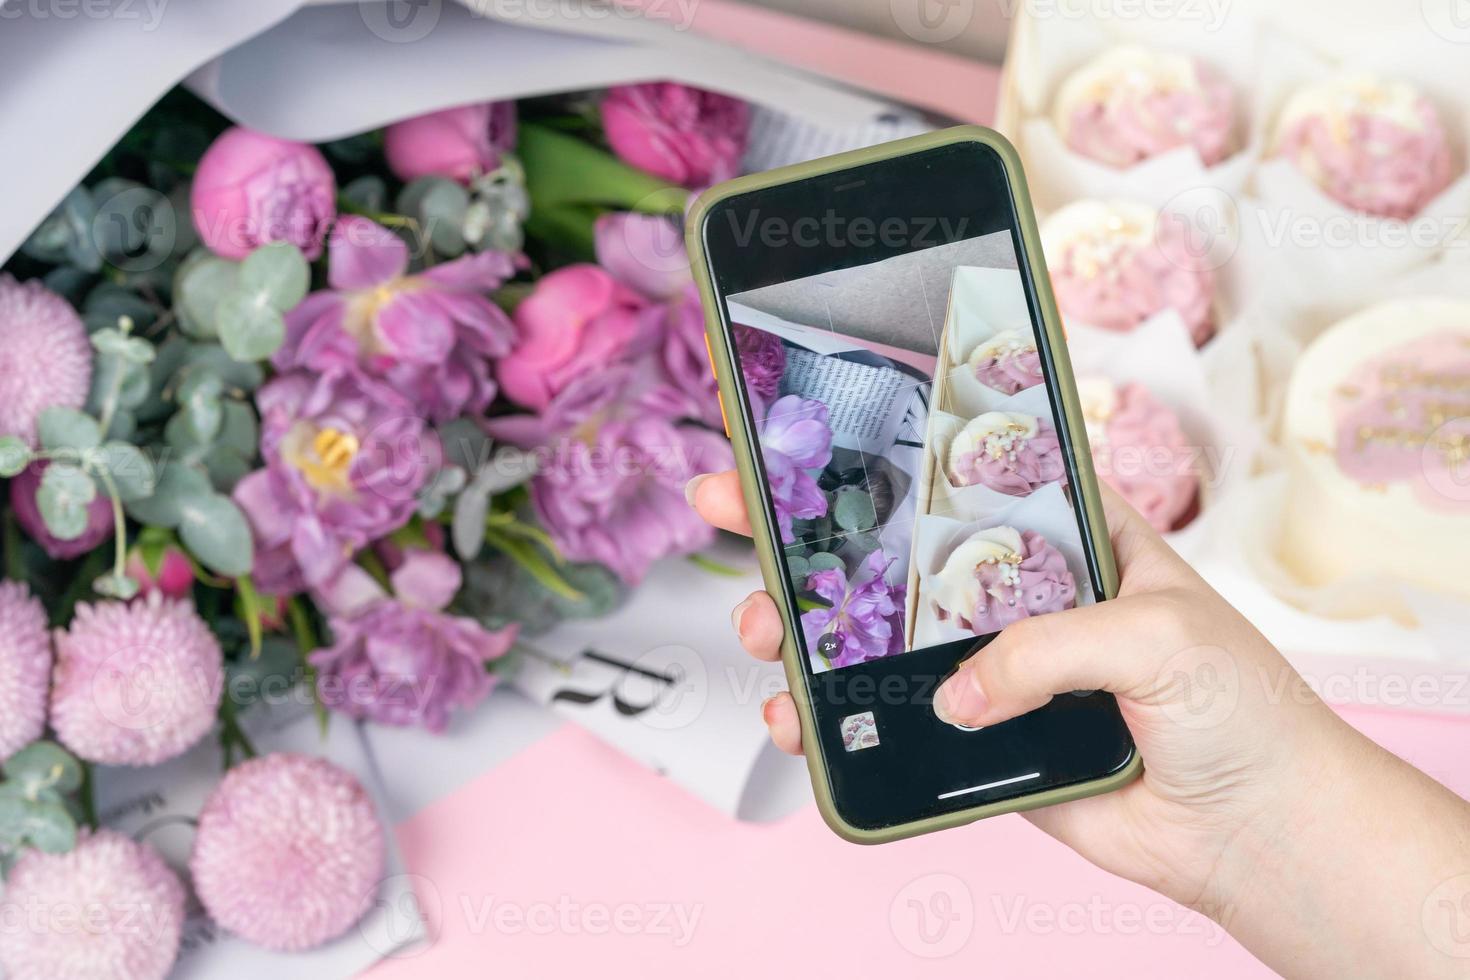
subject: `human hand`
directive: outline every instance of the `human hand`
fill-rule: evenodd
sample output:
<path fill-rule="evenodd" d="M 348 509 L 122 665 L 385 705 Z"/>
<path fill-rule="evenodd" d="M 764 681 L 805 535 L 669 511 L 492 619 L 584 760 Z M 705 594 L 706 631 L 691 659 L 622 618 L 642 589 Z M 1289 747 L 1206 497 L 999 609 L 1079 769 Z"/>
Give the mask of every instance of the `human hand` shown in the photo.
<path fill-rule="evenodd" d="M 1334 817 L 1334 809 L 1374 806 L 1374 797 L 1394 790 L 1424 797 L 1465 823 L 1463 802 L 1353 731 L 1316 697 L 1276 649 L 1163 541 L 1135 511 L 1104 486 L 1103 500 L 1121 580 L 1116 600 L 1015 622 L 962 665 L 937 691 L 933 707 L 943 720 L 988 728 L 1042 706 L 1054 696 L 1077 690 L 1113 692 L 1145 764 L 1142 777 L 1119 791 L 1027 812 L 1027 819 L 1100 866 L 1213 916 L 1269 962 L 1280 949 L 1299 967 L 1304 943 L 1287 928 L 1293 916 L 1319 918 L 1319 910 L 1278 909 L 1260 897 L 1283 874 L 1299 894 L 1305 877 L 1323 889 L 1317 903 L 1339 900 L 1317 862 L 1341 859 L 1334 852 L 1370 829 Z M 726 472 L 692 480 L 686 493 L 700 515 L 716 526 L 748 536 L 750 528 L 736 473 Z M 744 649 L 760 660 L 778 660 L 784 630 L 774 600 L 758 591 L 734 609 L 733 622 Z M 802 751 L 798 714 L 789 692 L 766 701 L 762 713 L 777 746 L 790 753 Z M 1347 948 L 1319 934 L 1325 964 Z M 1402 888 L 1409 902 L 1422 874 L 1405 873 Z M 1321 841 L 1309 840 L 1313 826 L 1321 827 Z M 1356 971 L 1365 961 L 1347 957 Z"/>

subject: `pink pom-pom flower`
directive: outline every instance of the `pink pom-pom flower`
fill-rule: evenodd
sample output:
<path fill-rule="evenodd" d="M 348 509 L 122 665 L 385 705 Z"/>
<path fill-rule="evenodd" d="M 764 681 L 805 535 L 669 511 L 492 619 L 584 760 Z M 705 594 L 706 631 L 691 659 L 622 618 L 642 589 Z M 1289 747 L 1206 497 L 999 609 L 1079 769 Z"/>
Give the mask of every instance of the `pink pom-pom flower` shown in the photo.
<path fill-rule="evenodd" d="M 59 740 L 81 759 L 108 765 L 137 766 L 157 764 L 182 754 L 211 730 L 223 690 L 222 650 L 211 629 L 187 601 L 167 600 L 159 592 L 128 604 L 113 601 L 78 605 L 69 629 L 55 631 L 56 667 L 51 702 L 51 723 Z"/>
<path fill-rule="evenodd" d="M 18 861 L 7 878 L 0 906 L 0 964 L 9 980 L 163 980 L 178 954 L 185 911 L 185 890 L 174 873 L 151 847 L 109 829 L 82 834 L 75 848 L 66 854 L 49 854 L 30 849 Z"/>
<path fill-rule="evenodd" d="M 36 422 L 43 409 L 56 406 L 80 409 L 86 400 L 91 382 L 93 357 L 87 331 L 79 316 L 66 301 L 34 280 L 21 285 L 8 275 L 0 275 L 0 436 L 15 435 L 33 447 L 36 440 Z"/>
<path fill-rule="evenodd" d="M 45 610 L 22 582 L 0 581 L 0 762 L 41 736 L 45 726 L 47 699 L 52 661 L 52 651 Z"/>
<path fill-rule="evenodd" d="M 324 759 L 281 753 L 249 760 L 230 770 L 206 802 L 200 814 L 190 866 L 195 892 L 211 917 L 225 929 L 253 943 L 275 950 L 297 951 L 316 947 L 342 934 L 363 916 L 372 904 L 385 867 L 385 834 L 366 791 L 351 774 Z"/>
<path fill-rule="evenodd" d="M 191 205 L 194 223 L 203 242 L 215 253 L 229 259 L 242 259 L 262 245 L 283 240 L 299 247 L 311 261 L 323 251 L 326 232 L 336 214 L 336 180 L 330 166 L 316 147 L 236 127 L 220 135 L 201 158 L 192 188 Z"/>

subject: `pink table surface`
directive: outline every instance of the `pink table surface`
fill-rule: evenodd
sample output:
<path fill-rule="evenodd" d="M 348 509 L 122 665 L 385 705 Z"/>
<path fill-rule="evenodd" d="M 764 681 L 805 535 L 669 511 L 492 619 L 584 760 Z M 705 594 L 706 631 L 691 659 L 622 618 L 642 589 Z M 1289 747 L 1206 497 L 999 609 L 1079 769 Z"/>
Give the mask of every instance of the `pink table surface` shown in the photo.
<path fill-rule="evenodd" d="M 370 971 L 371 980 L 478 977 L 729 977 L 938 976 L 1053 977 L 1060 975 L 1250 977 L 1272 974 L 1212 923 L 1146 890 L 1100 871 L 1016 817 L 1002 817 L 963 829 L 876 848 L 850 846 L 829 833 L 811 806 L 774 824 L 745 824 L 721 814 L 572 726 L 567 726 L 398 826 L 398 837 L 417 893 L 431 921 L 432 942 Z M 693 29 L 955 117 L 982 122 L 991 118 L 997 80 L 996 69 L 917 47 L 908 47 L 721 0 L 701 0 Z M 1363 732 L 1460 793 L 1470 797 L 1470 720 L 1345 708 L 1344 715 Z"/>
<path fill-rule="evenodd" d="M 1212 923 L 1140 887 L 1100 871 L 1014 815 L 874 849 L 848 844 L 829 833 L 812 807 L 770 825 L 742 824 L 718 812 L 572 726 L 566 726 L 398 827 L 398 839 L 435 939 L 413 955 L 388 961 L 367 974 L 373 980 L 479 977 L 697 977 L 972 976 L 998 977 L 1131 976 L 1251 977 L 1272 975 Z M 1350 709 L 1343 715 L 1371 737 L 1464 795 L 1470 795 L 1470 721 Z"/>

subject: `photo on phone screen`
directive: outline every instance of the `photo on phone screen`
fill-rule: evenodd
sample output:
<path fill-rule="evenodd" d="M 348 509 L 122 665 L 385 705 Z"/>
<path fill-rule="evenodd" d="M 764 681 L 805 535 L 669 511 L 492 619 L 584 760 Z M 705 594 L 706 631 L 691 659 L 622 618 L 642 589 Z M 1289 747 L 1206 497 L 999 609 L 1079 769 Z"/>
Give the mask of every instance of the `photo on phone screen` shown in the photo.
<path fill-rule="evenodd" d="M 1016 620 L 1094 602 L 1095 596 L 1061 439 L 1011 234 L 1008 229 L 727 295 L 729 322 L 782 544 L 782 561 L 800 612 L 800 646 L 814 674 L 996 633 Z"/>

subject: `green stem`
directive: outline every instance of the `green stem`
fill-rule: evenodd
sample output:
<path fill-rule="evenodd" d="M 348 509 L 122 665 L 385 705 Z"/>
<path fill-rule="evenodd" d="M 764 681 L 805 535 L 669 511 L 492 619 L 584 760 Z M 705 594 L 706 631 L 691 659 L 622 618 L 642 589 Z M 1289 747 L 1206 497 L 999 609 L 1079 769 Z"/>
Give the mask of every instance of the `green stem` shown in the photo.
<path fill-rule="evenodd" d="M 696 553 L 686 556 L 688 561 L 700 568 L 718 575 L 729 577 L 740 577 L 745 574 L 743 570 L 717 561 L 701 554 Z"/>
<path fill-rule="evenodd" d="M 114 576 L 119 579 L 125 577 L 127 547 L 125 518 L 119 491 L 111 474 L 105 468 L 89 466 L 88 469 L 93 472 L 103 483 L 110 497 L 114 524 Z"/>
<path fill-rule="evenodd" d="M 95 795 L 95 785 L 92 764 L 78 760 L 82 773 L 82 784 L 78 792 L 78 801 L 82 811 L 83 821 L 94 830 L 98 824 Z"/>
<path fill-rule="evenodd" d="M 224 759 L 224 766 L 227 770 L 233 765 L 235 749 L 239 749 L 246 759 L 258 756 L 255 747 L 238 722 L 237 710 L 234 701 L 227 695 L 221 702 L 219 716 L 221 727 L 219 739 Z"/>
<path fill-rule="evenodd" d="M 287 602 L 287 614 L 293 635 L 297 644 L 305 680 L 311 689 L 321 735 L 325 737 L 329 724 L 329 714 L 317 695 L 317 670 L 309 661 L 310 654 L 318 648 L 318 640 L 304 605 L 298 597 L 292 597 Z"/>

